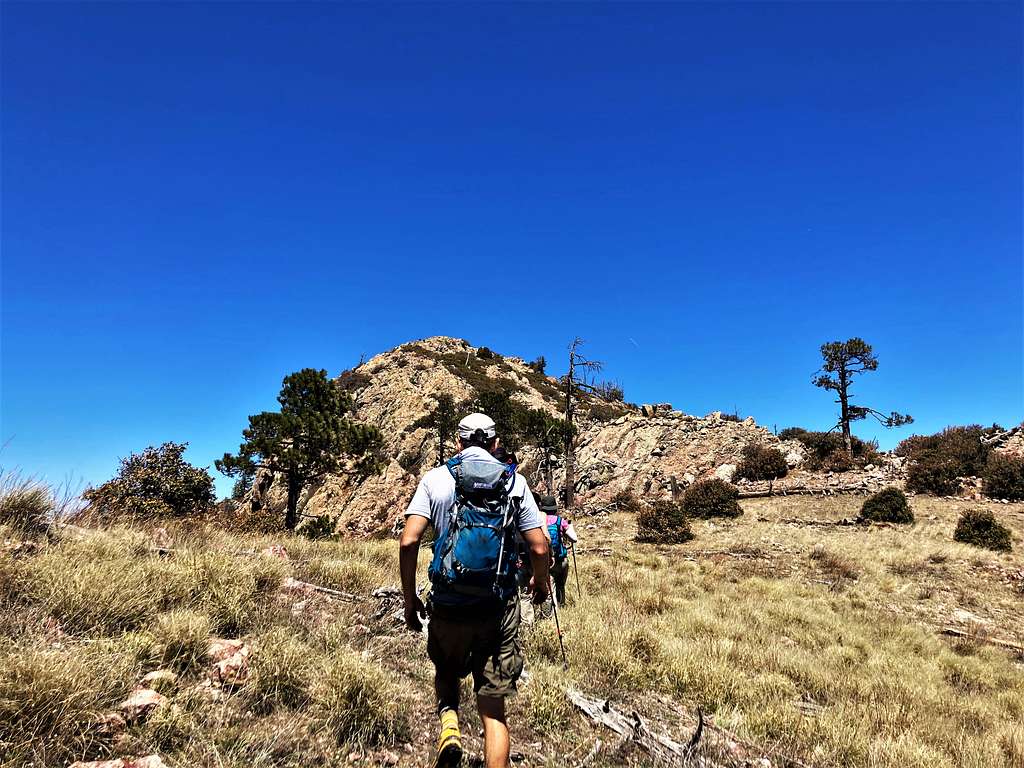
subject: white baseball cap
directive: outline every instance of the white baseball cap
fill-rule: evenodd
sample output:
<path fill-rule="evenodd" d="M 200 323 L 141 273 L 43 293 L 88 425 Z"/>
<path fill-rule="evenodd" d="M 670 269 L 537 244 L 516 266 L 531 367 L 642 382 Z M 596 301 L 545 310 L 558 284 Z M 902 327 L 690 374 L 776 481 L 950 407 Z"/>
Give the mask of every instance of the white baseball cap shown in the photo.
<path fill-rule="evenodd" d="M 478 430 L 482 432 L 485 439 L 490 439 L 496 437 L 496 428 L 495 423 L 491 418 L 484 414 L 480 413 L 473 413 L 460 420 L 458 427 L 458 433 L 460 438 L 465 439 L 469 439 L 473 437 Z"/>

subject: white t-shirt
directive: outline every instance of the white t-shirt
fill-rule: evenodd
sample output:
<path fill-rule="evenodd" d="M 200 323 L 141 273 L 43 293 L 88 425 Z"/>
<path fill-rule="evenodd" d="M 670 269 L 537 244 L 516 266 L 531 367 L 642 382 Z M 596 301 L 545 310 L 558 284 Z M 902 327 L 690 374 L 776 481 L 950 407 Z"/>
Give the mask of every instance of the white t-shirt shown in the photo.
<path fill-rule="evenodd" d="M 404 516 L 416 515 L 428 518 L 434 527 L 438 541 L 443 539 L 455 501 L 455 480 L 446 465 L 429 470 L 421 480 Z M 540 511 L 524 477 L 516 472 L 510 496 L 521 500 L 518 506 L 516 525 L 521 532 L 543 527 L 545 518 Z M 466 449 L 459 454 L 462 458 L 488 460 L 498 463 L 486 450 L 473 446 Z"/>

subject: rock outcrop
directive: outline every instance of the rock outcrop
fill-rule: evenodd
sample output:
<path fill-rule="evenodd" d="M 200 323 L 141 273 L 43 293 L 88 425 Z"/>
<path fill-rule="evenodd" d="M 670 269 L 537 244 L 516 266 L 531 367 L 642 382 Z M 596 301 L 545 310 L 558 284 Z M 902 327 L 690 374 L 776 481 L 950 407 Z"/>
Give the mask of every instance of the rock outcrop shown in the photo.
<path fill-rule="evenodd" d="M 560 415 L 563 395 L 560 384 L 516 357 L 505 357 L 454 338 L 434 337 L 405 344 L 376 356 L 344 374 L 338 379 L 354 398 L 356 418 L 381 428 L 387 461 L 382 473 L 362 480 L 344 474 L 328 477 L 304 493 L 299 505 L 305 515 L 336 517 L 339 528 L 348 534 L 365 535 L 388 529 L 409 500 L 422 473 L 438 463 L 436 436 L 418 422 L 435 407 L 438 395 L 449 394 L 457 403 L 469 401 L 486 390 L 503 390 L 521 405 Z M 688 416 L 666 404 L 635 406 L 588 396 L 580 410 L 576 487 L 580 504 L 599 502 L 628 489 L 645 496 L 668 495 L 673 476 L 679 489 L 739 461 L 743 447 L 755 441 L 778 446 L 794 466 L 803 462 L 803 446 L 796 442 L 783 443 L 751 419 L 735 422 L 716 412 L 705 417 Z M 257 507 L 284 508 L 283 489 L 269 477 L 257 478 L 246 502 Z M 544 487 L 541 454 L 527 445 L 519 453 L 522 470 L 536 486 Z M 564 465 L 554 458 L 553 481 L 558 487 L 564 479 Z"/>

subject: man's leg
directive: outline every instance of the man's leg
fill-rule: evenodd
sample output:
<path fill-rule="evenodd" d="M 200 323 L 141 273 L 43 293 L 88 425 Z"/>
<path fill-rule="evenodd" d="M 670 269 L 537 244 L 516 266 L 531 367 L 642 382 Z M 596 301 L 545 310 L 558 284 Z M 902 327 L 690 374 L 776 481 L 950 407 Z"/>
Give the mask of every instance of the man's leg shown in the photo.
<path fill-rule="evenodd" d="M 557 561 L 552 571 L 552 575 L 555 583 L 555 596 L 559 606 L 561 607 L 565 605 L 566 599 L 565 589 L 568 576 L 567 562 L 565 560 Z"/>
<path fill-rule="evenodd" d="M 458 713 L 460 693 L 460 681 L 466 653 L 464 633 L 459 631 L 459 627 L 434 617 L 428 629 L 427 653 L 435 667 L 434 683 L 440 727 L 435 765 L 441 768 L 460 765 L 462 756 L 461 735 L 458 722 Z"/>
<path fill-rule="evenodd" d="M 483 727 L 485 747 L 485 762 L 486 768 L 508 768 L 510 755 L 510 740 L 506 719 L 504 698 L 478 695 L 477 700 L 478 709 Z"/>

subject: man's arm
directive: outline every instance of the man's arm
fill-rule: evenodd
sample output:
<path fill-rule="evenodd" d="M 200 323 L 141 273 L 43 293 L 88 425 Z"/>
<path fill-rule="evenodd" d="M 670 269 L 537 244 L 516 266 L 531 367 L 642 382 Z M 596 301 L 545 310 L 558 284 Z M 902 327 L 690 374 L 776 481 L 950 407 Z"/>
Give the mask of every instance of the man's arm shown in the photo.
<path fill-rule="evenodd" d="M 548 542 L 542 528 L 533 528 L 522 532 L 522 536 L 527 544 L 533 569 L 532 587 L 533 591 L 533 602 L 539 604 L 547 600 L 549 592 L 549 571 L 550 551 Z"/>
<path fill-rule="evenodd" d="M 406 517 L 405 526 L 399 539 L 399 556 L 400 574 L 404 601 L 406 626 L 412 631 L 422 631 L 421 618 L 426 616 L 426 610 L 416 591 L 416 577 L 418 554 L 423 534 L 430 520 L 418 514 L 411 514 Z"/>

